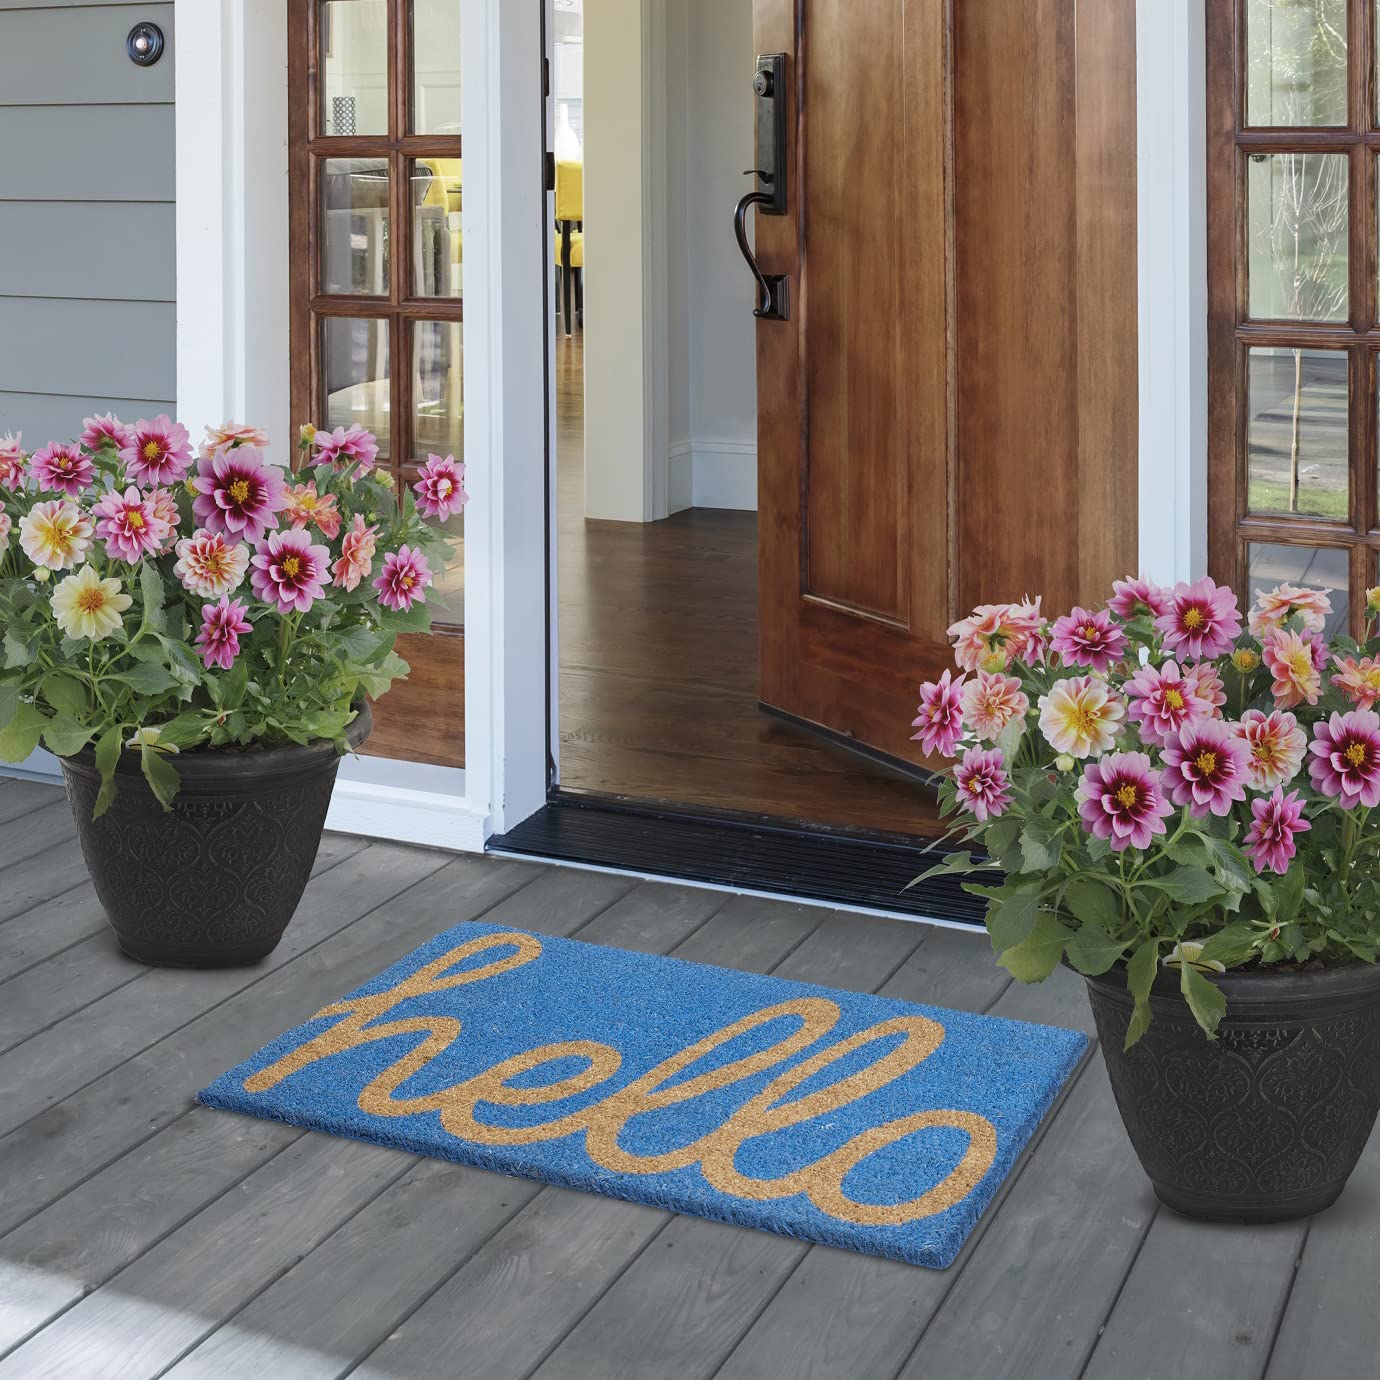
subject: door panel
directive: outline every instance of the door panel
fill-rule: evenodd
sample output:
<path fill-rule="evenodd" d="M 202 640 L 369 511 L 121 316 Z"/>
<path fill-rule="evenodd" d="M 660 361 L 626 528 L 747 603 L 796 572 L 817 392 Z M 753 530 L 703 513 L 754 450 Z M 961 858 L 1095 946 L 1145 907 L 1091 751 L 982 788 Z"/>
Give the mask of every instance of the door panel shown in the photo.
<path fill-rule="evenodd" d="M 1137 497 L 1134 0 L 984 0 L 980 5 L 931 0 L 756 0 L 757 51 L 790 53 L 792 197 L 787 217 L 759 219 L 756 240 L 763 271 L 792 278 L 793 317 L 758 325 L 761 695 L 764 704 L 901 759 L 920 761 L 909 737 L 917 684 L 951 664 L 945 629 L 972 605 L 1043 593 L 1051 610 L 1096 597 L 1135 563 Z"/>

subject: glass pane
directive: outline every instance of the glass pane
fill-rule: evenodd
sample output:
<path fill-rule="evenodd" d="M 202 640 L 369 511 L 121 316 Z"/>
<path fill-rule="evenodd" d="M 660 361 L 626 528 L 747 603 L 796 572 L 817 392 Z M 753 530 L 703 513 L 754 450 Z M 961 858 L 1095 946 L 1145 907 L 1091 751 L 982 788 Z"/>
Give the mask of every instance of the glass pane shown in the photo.
<path fill-rule="evenodd" d="M 323 228 L 321 237 L 322 267 L 322 290 L 327 293 L 389 295 L 389 176 L 387 159 L 324 159 L 322 173 Z"/>
<path fill-rule="evenodd" d="M 1347 76 L 1347 0 L 1247 0 L 1247 123 L 1254 126 L 1340 126 L 1348 123 Z"/>
<path fill-rule="evenodd" d="M 413 0 L 412 10 L 414 67 L 412 128 L 414 133 L 459 135 L 461 131 L 461 0 Z"/>
<path fill-rule="evenodd" d="M 1248 166 L 1249 263 L 1249 313 L 1252 318 L 1322 321 L 1346 320 L 1348 313 L 1348 157 L 1344 154 L 1273 153 L 1251 155 Z"/>
<path fill-rule="evenodd" d="M 1348 356 L 1340 351 L 1262 348 L 1249 351 L 1248 401 L 1249 511 L 1264 514 L 1299 514 L 1342 520 L 1349 516 L 1348 423 Z"/>
<path fill-rule="evenodd" d="M 422 463 L 432 454 L 464 461 L 463 400 L 463 327 L 461 322 L 417 322 L 413 339 L 413 421 L 414 455 Z M 463 625 L 463 558 L 464 512 L 455 514 L 444 526 L 457 554 L 446 572 L 436 574 L 437 594 L 433 615 L 440 623 Z"/>
<path fill-rule="evenodd" d="M 412 165 L 410 173 L 411 200 L 413 219 L 413 291 L 415 296 L 462 298 L 463 233 L 462 228 L 462 159 L 422 159 Z"/>
<path fill-rule="evenodd" d="M 388 45 L 387 0 L 323 0 L 319 15 L 321 90 L 322 95 L 321 130 L 327 136 L 380 135 L 388 134 Z"/>
<path fill-rule="evenodd" d="M 1262 592 L 1269 591 L 1286 582 L 1298 586 L 1325 590 L 1329 593 L 1333 611 L 1325 631 L 1327 638 L 1346 633 L 1349 627 L 1349 552 L 1343 549 L 1253 543 L 1249 548 L 1249 596 L 1252 603 Z"/>
<path fill-rule="evenodd" d="M 390 418 L 390 347 L 388 327 L 385 321 L 329 317 L 322 322 L 322 365 L 326 395 L 326 426 L 332 429 L 359 424 L 376 436 L 380 448 L 379 463 L 387 461 L 392 454 Z"/>

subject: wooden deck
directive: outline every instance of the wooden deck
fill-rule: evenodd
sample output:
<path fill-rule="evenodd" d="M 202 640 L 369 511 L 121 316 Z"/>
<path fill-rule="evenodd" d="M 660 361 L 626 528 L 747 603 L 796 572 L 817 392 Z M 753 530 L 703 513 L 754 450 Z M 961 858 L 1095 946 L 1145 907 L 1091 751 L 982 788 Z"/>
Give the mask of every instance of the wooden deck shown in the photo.
<path fill-rule="evenodd" d="M 766 1379 L 1156 1377 L 1359 1380 L 1376 1374 L 1380 1321 L 1374 1298 L 1380 1234 L 1380 1142 L 1338 1207 L 1312 1224 L 1260 1230 L 1201 1227 L 1157 1208 L 1123 1135 L 1099 1057 L 1088 1062 L 953 1270 L 931 1272 L 195 1108 L 193 1093 L 228 1067 L 444 928 L 467 917 L 914 1000 L 1087 1027 L 1086 999 L 1072 978 L 1032 990 L 1009 986 L 982 937 L 709 891 L 328 837 L 303 906 L 278 953 L 257 969 L 206 975 L 142 969 L 118 955 L 86 878 L 58 790 L 6 781 L 0 784 L 0 1377 L 385 1377 Z"/>

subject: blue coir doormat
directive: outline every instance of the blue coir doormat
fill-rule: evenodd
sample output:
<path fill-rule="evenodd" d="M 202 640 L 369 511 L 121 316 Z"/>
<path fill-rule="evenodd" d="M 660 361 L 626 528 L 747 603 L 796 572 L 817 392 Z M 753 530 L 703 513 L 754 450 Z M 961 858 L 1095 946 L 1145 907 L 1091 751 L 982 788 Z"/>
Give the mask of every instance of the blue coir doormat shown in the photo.
<path fill-rule="evenodd" d="M 198 1096 L 207 1105 L 493 1170 L 935 1268 L 947 1268 L 1083 1056 L 1088 1042 L 1081 1033 L 922 1006 L 468 922 L 450 930 L 228 1073 Z"/>

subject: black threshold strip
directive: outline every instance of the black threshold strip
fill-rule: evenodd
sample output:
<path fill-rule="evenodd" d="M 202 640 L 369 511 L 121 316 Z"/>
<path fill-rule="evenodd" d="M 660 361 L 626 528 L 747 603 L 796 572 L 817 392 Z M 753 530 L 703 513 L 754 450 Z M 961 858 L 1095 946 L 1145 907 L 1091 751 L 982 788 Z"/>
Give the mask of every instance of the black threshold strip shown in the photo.
<path fill-rule="evenodd" d="M 543 810 L 489 844 L 492 852 L 602 867 L 851 907 L 982 926 L 985 903 L 962 891 L 959 879 L 945 876 L 905 890 L 911 880 L 955 849 L 918 839 L 816 830 L 737 816 L 709 816 L 663 807 L 557 793 Z"/>

